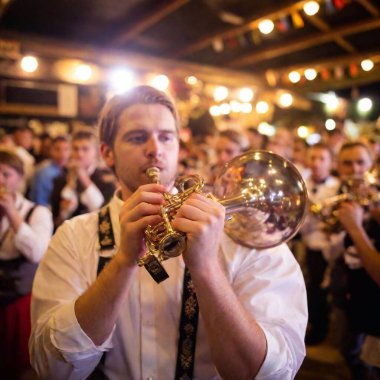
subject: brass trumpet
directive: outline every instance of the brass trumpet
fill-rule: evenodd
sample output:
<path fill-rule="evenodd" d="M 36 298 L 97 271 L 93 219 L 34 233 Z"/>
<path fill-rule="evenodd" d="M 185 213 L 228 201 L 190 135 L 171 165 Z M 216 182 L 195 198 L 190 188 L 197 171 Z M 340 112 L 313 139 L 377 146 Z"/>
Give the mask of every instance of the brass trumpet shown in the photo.
<path fill-rule="evenodd" d="M 361 176 L 348 176 L 342 179 L 342 188 L 344 192 L 328 198 L 318 203 L 311 203 L 309 208 L 311 213 L 314 215 L 325 224 L 325 228 L 328 232 L 332 233 L 341 231 L 343 227 L 340 223 L 337 217 L 337 211 L 341 203 L 346 202 L 355 202 L 364 208 L 380 202 L 380 193 L 377 188 L 378 179 L 373 172 L 368 172 Z"/>
<path fill-rule="evenodd" d="M 238 243 L 251 248 L 260 249 L 273 247 L 287 241 L 296 234 L 304 218 L 307 201 L 307 193 L 305 184 L 295 166 L 280 156 L 267 151 L 249 151 L 226 164 L 224 169 L 216 180 L 212 194 L 208 195 L 226 207 L 225 232 Z M 173 230 L 170 223 L 179 208 L 193 192 L 201 193 L 205 182 L 199 174 L 183 177 L 176 185 L 178 193 L 173 195 L 164 193 L 166 204 L 160 208 L 164 221 L 154 226 L 149 226 L 145 231 L 145 241 L 148 252 L 137 262 L 141 266 L 145 266 L 150 273 L 161 270 L 160 262 L 179 255 L 183 252 L 186 246 L 186 235 Z M 159 170 L 155 168 L 148 168 L 147 174 L 153 182 L 159 183 Z"/>

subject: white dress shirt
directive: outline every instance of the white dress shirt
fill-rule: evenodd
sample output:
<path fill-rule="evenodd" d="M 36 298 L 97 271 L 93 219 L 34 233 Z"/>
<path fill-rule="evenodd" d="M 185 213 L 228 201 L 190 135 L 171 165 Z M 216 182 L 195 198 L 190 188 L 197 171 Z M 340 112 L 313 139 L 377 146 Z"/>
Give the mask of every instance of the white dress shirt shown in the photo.
<path fill-rule="evenodd" d="M 184 266 L 181 256 L 162 263 L 170 277 L 158 285 L 143 267 L 139 270 L 114 329 L 107 340 L 100 346 L 96 346 L 81 328 L 75 316 L 74 307 L 75 300 L 96 280 L 99 251 L 97 212 L 77 217 L 63 224 L 53 238 L 50 246 L 37 272 L 33 289 L 32 312 L 32 335 L 29 343 L 32 363 L 42 379 L 67 380 L 84 379 L 90 374 L 106 350 L 105 373 L 110 380 L 133 379 L 173 379 L 175 373 Z M 264 330 L 268 346 L 266 357 L 256 379 L 293 379 L 305 356 L 304 336 L 307 320 L 306 292 L 302 274 L 298 265 L 285 243 L 273 249 L 258 251 L 239 246 L 225 235 L 220 248 L 220 255 L 229 280 L 240 301 Z M 194 379 L 215 379 L 219 378 L 213 363 L 204 324 L 200 313 L 195 358 Z M 117 246 L 120 240 L 120 230 L 118 216 L 123 201 L 114 196 L 110 204 L 112 222 Z M 117 248 L 106 253 L 112 257 Z"/>
<path fill-rule="evenodd" d="M 326 232 L 324 223 L 309 212 L 306 217 L 301 229 L 302 240 L 309 249 L 323 251 L 327 249 L 332 243 L 330 234 Z M 311 202 L 318 203 L 333 196 L 337 195 L 340 184 L 340 182 L 336 177 L 329 176 L 324 183 L 315 183 L 310 176 L 305 182 L 308 191 L 308 195 Z"/>
<path fill-rule="evenodd" d="M 53 225 L 51 211 L 47 208 L 39 205 L 32 213 L 28 222 L 23 222 L 16 233 L 11 227 L 7 217 L 1 218 L 0 227 L 0 239 L 1 243 L 0 252 L 0 260 L 6 260 L 14 259 L 22 255 L 29 261 L 37 264 L 41 259 L 47 248 L 53 231 Z M 25 218 L 29 210 L 33 207 L 33 203 L 25 198 L 20 193 L 16 193 L 15 205 L 22 217 Z"/>

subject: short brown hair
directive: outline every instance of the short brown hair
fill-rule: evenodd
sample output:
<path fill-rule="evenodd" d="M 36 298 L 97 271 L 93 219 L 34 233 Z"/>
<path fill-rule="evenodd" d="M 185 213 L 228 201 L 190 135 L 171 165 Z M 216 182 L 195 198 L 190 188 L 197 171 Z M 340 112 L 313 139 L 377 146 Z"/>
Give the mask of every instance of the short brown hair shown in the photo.
<path fill-rule="evenodd" d="M 219 137 L 223 137 L 229 140 L 238 145 L 239 145 L 240 149 L 243 150 L 247 148 L 248 144 L 248 142 L 243 134 L 237 131 L 231 129 L 227 129 L 227 130 L 222 131 L 219 133 Z"/>
<path fill-rule="evenodd" d="M 346 150 L 352 149 L 358 147 L 360 147 L 366 150 L 371 160 L 373 160 L 373 155 L 371 150 L 368 145 L 362 142 L 358 141 L 354 141 L 350 142 L 347 142 L 343 144 L 338 154 L 338 158 L 342 152 Z"/>
<path fill-rule="evenodd" d="M 173 102 L 167 94 L 150 86 L 136 86 L 125 94 L 121 95 L 117 95 L 110 99 L 104 106 L 100 116 L 98 124 L 100 133 L 100 141 L 111 147 L 113 147 L 119 126 L 118 124 L 120 116 L 125 109 L 137 104 L 143 104 L 148 105 L 159 104 L 165 106 L 170 111 L 174 118 L 177 132 L 179 128 L 179 120 L 176 108 Z"/>
<path fill-rule="evenodd" d="M 16 153 L 10 150 L 2 149 L 0 149 L 0 164 L 8 165 L 9 166 L 13 168 L 19 175 L 24 176 L 24 165 L 22 161 Z"/>
<path fill-rule="evenodd" d="M 334 160 L 334 154 L 332 150 L 327 144 L 322 142 L 319 142 L 310 146 L 308 146 L 308 151 L 309 151 L 313 149 L 317 149 L 324 150 L 328 152 L 332 160 L 333 158 Z"/>

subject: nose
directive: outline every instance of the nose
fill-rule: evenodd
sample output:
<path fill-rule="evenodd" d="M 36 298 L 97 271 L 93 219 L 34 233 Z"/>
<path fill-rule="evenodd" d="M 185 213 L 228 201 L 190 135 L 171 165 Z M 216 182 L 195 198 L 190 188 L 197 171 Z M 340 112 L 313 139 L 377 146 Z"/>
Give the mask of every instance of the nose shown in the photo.
<path fill-rule="evenodd" d="M 161 156 L 162 154 L 162 148 L 158 139 L 156 136 L 153 135 L 148 138 L 146 145 L 146 155 L 150 158 L 156 158 Z"/>

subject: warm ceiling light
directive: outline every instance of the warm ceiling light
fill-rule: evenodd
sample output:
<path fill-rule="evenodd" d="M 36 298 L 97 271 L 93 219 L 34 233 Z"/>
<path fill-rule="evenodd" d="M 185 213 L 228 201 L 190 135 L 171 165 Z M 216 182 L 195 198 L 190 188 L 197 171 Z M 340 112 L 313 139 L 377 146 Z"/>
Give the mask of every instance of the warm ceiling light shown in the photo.
<path fill-rule="evenodd" d="M 285 108 L 290 107 L 293 103 L 293 96 L 289 93 L 283 93 L 280 97 L 279 101 L 281 106 Z"/>
<path fill-rule="evenodd" d="M 300 73 L 296 71 L 293 71 L 289 73 L 288 77 L 290 81 L 290 82 L 295 83 L 299 82 L 301 78 L 301 77 Z"/>
<path fill-rule="evenodd" d="M 231 108 L 229 104 L 228 103 L 224 103 L 219 106 L 221 114 L 223 115 L 227 115 L 231 112 Z"/>
<path fill-rule="evenodd" d="M 263 101 L 259 101 L 256 105 L 256 111 L 260 114 L 264 114 L 269 111 L 269 106 L 267 102 Z"/>
<path fill-rule="evenodd" d="M 306 78 L 306 79 L 310 81 L 315 79 L 317 76 L 317 71 L 314 69 L 310 68 L 305 70 L 304 74 Z"/>
<path fill-rule="evenodd" d="M 332 119 L 327 119 L 325 123 L 325 128 L 330 131 L 334 130 L 336 127 L 336 122 Z"/>
<path fill-rule="evenodd" d="M 241 111 L 244 113 L 248 114 L 252 112 L 252 107 L 251 103 L 243 103 L 241 106 Z"/>
<path fill-rule="evenodd" d="M 195 76 L 188 76 L 186 79 L 186 81 L 188 84 L 193 86 L 197 84 L 198 80 Z"/>
<path fill-rule="evenodd" d="M 359 100 L 358 105 L 358 111 L 361 113 L 365 113 L 369 112 L 372 108 L 373 104 L 372 100 L 368 98 L 363 98 Z"/>
<path fill-rule="evenodd" d="M 118 69 L 114 69 L 110 74 L 110 84 L 111 90 L 113 93 L 120 94 L 124 93 L 130 89 L 134 84 L 134 77 L 133 73 L 126 69 L 120 68 Z"/>
<path fill-rule="evenodd" d="M 22 58 L 21 62 L 21 66 L 22 70 L 26 72 L 31 73 L 35 72 L 37 69 L 39 64 L 37 58 L 33 56 L 26 56 Z"/>
<path fill-rule="evenodd" d="M 152 86 L 159 90 L 164 91 L 168 89 L 170 83 L 169 79 L 166 75 L 162 74 L 158 75 L 156 75 L 153 79 L 151 85 L 152 83 Z"/>
<path fill-rule="evenodd" d="M 306 138 L 308 136 L 309 132 L 307 127 L 305 126 L 300 126 L 299 128 L 298 126 L 297 133 L 300 138 Z"/>
<path fill-rule="evenodd" d="M 252 89 L 248 88 L 242 88 L 239 92 L 239 99 L 243 102 L 250 102 L 253 98 L 254 93 L 253 93 Z"/>
<path fill-rule="evenodd" d="M 215 117 L 221 115 L 221 113 L 220 109 L 218 105 L 214 105 L 209 108 L 209 110 L 210 114 Z"/>
<path fill-rule="evenodd" d="M 258 27 L 261 33 L 264 34 L 269 34 L 273 31 L 274 27 L 274 22 L 268 19 L 262 20 L 264 21 L 259 22 Z"/>
<path fill-rule="evenodd" d="M 273 136 L 275 133 L 275 128 L 274 126 L 269 124 L 265 122 L 261 122 L 258 126 L 258 130 L 260 134 L 268 136 Z"/>
<path fill-rule="evenodd" d="M 232 112 L 238 113 L 242 111 L 242 104 L 239 102 L 235 100 L 232 100 L 230 103 L 231 108 Z"/>
<path fill-rule="evenodd" d="M 368 71 L 372 70 L 374 66 L 374 62 L 370 59 L 366 59 L 361 62 L 361 66 L 364 71 Z"/>
<path fill-rule="evenodd" d="M 75 69 L 75 76 L 78 80 L 83 81 L 88 81 L 91 77 L 93 73 L 92 67 L 86 64 L 79 64 Z"/>
<path fill-rule="evenodd" d="M 223 100 L 227 98 L 229 94 L 229 92 L 227 88 L 223 86 L 219 86 L 215 88 L 214 93 L 214 100 L 218 102 Z"/>
<path fill-rule="evenodd" d="M 320 7 L 318 3 L 319 2 L 313 1 L 309 1 L 305 3 L 303 9 L 306 15 L 311 16 L 315 15 L 319 11 Z"/>

